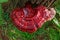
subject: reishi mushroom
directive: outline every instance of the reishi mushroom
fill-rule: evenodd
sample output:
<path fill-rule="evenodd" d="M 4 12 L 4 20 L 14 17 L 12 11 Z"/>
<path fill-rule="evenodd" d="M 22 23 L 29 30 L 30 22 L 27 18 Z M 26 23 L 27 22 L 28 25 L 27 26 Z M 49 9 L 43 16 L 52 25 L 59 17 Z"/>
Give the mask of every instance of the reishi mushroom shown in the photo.
<path fill-rule="evenodd" d="M 16 27 L 20 30 L 24 32 L 32 33 L 36 31 L 37 31 L 38 28 L 41 28 L 44 23 L 48 21 L 53 19 L 56 13 L 55 9 L 53 8 L 48 9 L 47 7 L 41 5 L 37 6 L 34 8 L 32 8 L 31 4 L 26 4 L 25 7 L 17 8 L 12 11 L 10 15 L 10 16 L 12 20 L 12 21 Z"/>

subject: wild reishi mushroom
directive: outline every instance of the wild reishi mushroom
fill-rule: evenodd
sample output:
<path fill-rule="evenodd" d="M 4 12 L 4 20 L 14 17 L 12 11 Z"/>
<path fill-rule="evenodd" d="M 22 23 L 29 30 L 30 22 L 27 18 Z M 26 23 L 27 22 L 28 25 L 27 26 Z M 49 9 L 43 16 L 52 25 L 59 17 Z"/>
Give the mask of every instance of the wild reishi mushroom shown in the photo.
<path fill-rule="evenodd" d="M 55 8 L 50 8 L 50 10 L 46 8 L 48 7 L 42 6 L 38 6 L 34 8 L 32 8 L 30 4 L 26 4 L 25 7 L 22 8 L 18 8 L 14 9 L 10 15 L 11 18 L 13 23 L 15 23 L 13 24 L 17 26 L 16 27 L 20 30 L 24 32 L 33 33 L 34 32 L 39 28 L 41 28 L 44 23 L 54 18 L 54 17 L 56 13 L 57 12 L 53 9 Z"/>

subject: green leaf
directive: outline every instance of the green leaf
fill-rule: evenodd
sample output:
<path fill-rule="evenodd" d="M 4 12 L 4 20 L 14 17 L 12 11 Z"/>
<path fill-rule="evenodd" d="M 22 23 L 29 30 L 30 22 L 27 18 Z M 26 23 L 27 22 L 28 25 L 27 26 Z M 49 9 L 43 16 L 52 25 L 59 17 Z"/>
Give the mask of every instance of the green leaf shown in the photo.
<path fill-rule="evenodd" d="M 58 20 L 55 18 L 54 17 L 53 21 L 60 29 L 60 24 Z"/>
<path fill-rule="evenodd" d="M 0 3 L 8 2 L 8 0 L 0 0 Z"/>

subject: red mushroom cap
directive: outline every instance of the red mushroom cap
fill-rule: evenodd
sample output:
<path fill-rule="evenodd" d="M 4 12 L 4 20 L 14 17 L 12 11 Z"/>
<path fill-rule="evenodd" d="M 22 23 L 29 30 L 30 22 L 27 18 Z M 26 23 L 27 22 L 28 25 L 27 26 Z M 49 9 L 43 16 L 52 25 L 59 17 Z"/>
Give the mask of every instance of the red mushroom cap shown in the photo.
<path fill-rule="evenodd" d="M 11 17 L 13 23 L 14 23 L 14 25 L 16 25 L 17 28 L 20 30 L 24 32 L 32 33 L 35 32 L 38 28 L 41 28 L 44 23 L 49 20 L 52 19 L 52 16 L 54 16 L 55 12 L 52 12 L 53 9 L 49 10 L 45 6 L 38 6 L 36 8 L 32 8 L 30 4 L 25 5 L 25 7 L 22 8 L 17 8 L 12 11 L 12 13 L 10 14 L 10 17 Z M 53 14 L 53 15 L 52 14 Z M 52 15 L 52 16 L 51 15 Z"/>

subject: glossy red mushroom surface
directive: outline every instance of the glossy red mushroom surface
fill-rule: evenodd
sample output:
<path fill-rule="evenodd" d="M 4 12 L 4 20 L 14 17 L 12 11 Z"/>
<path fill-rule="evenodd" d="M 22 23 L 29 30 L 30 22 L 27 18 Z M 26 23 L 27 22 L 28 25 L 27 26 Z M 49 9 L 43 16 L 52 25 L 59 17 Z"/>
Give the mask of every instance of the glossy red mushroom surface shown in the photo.
<path fill-rule="evenodd" d="M 38 6 L 34 8 L 32 8 L 32 6 L 30 4 L 26 4 L 25 7 L 22 8 L 18 8 L 14 9 L 10 15 L 10 16 L 12 20 L 12 21 L 16 27 L 20 30 L 24 32 L 32 33 L 36 31 L 37 31 L 37 29 L 42 27 L 42 26 L 45 22 L 50 20 L 53 19 L 56 13 L 54 9 L 55 8 L 50 8 L 50 10 L 48 9 L 44 6 Z"/>

